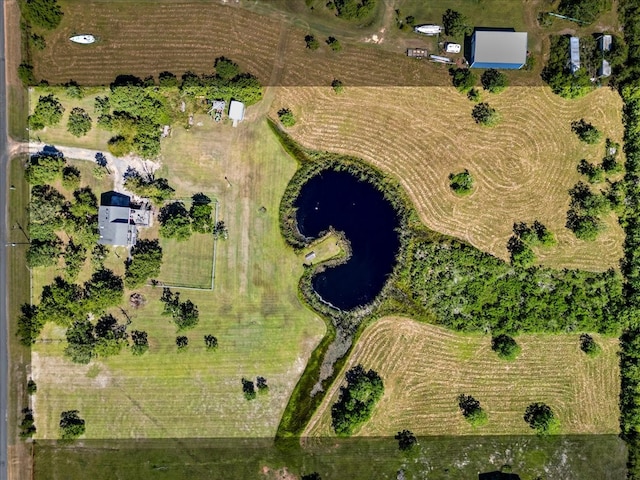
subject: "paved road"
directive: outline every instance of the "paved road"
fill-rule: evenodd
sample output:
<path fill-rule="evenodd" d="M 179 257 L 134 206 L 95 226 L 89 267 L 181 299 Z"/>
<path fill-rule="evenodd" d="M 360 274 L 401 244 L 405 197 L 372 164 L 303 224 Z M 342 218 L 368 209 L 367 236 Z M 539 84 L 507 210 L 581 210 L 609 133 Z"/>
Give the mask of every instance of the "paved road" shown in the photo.
<path fill-rule="evenodd" d="M 8 166 L 9 155 L 8 150 L 7 118 L 8 106 L 6 84 L 5 57 L 5 29 L 4 0 L 0 0 L 0 206 L 0 273 L 0 422 L 0 480 L 8 479 L 8 390 L 8 302 L 7 277 L 7 257 L 8 251 L 5 245 L 8 239 L 7 234 L 7 226 L 8 200 L 7 196 Z"/>

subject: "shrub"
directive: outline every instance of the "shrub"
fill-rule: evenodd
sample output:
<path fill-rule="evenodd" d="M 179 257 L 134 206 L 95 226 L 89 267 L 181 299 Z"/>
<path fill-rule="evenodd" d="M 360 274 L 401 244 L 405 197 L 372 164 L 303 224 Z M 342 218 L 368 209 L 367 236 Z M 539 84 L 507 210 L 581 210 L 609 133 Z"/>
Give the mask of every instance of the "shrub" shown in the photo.
<path fill-rule="evenodd" d="M 331 86 L 333 89 L 335 93 L 339 94 L 343 92 L 344 90 L 343 82 L 342 81 L 338 79 L 334 79 L 331 84 Z"/>
<path fill-rule="evenodd" d="M 252 400 L 256 398 L 256 394 L 255 387 L 253 381 L 248 380 L 244 378 L 241 379 L 242 385 L 242 390 L 246 400 Z"/>
<path fill-rule="evenodd" d="M 594 357 L 598 356 L 601 352 L 601 348 L 595 341 L 591 335 L 584 333 L 580 335 L 580 349 L 590 357 Z"/>
<path fill-rule="evenodd" d="M 85 110 L 78 107 L 74 107 L 70 113 L 67 125 L 67 129 L 73 136 L 80 137 L 86 135 L 91 129 L 92 124 L 92 120 Z"/>
<path fill-rule="evenodd" d="M 521 350 L 520 346 L 516 342 L 513 338 L 504 334 L 501 334 L 492 338 L 492 343 L 491 347 L 493 351 L 497 353 L 499 357 L 505 360 L 512 361 L 520 354 Z"/>
<path fill-rule="evenodd" d="M 468 93 L 467 96 L 472 102 L 478 103 L 481 99 L 481 95 L 479 90 L 475 88 L 471 88 Z"/>
<path fill-rule="evenodd" d="M 357 428 L 369 419 L 376 404 L 383 394 L 384 386 L 381 377 L 373 370 L 365 371 L 361 364 L 346 372 L 347 385 L 340 388 L 340 395 L 338 400 L 332 407 L 331 412 L 333 429 L 339 435 L 350 435 Z"/>
<path fill-rule="evenodd" d="M 216 350 L 218 347 L 218 341 L 216 337 L 212 335 L 209 334 L 204 336 L 204 340 L 207 351 L 208 350 L 213 351 L 211 350 Z"/>
<path fill-rule="evenodd" d="M 18 76 L 24 85 L 27 86 L 35 85 L 36 81 L 33 71 L 33 66 L 29 64 L 23 63 L 18 66 Z"/>
<path fill-rule="evenodd" d="M 483 102 L 478 104 L 473 108 L 472 112 L 472 116 L 476 123 L 486 126 L 494 126 L 500 122 L 500 116 L 494 108 L 490 107 L 488 103 Z"/>
<path fill-rule="evenodd" d="M 295 125 L 296 121 L 296 120 L 292 112 L 287 108 L 283 108 L 278 111 L 278 116 L 282 125 L 286 127 L 291 127 Z"/>
<path fill-rule="evenodd" d="M 37 386 L 36 382 L 32 379 L 30 378 L 27 383 L 27 391 L 28 395 L 33 395 L 37 393 Z"/>
<path fill-rule="evenodd" d="M 266 378 L 261 376 L 258 376 L 256 380 L 256 385 L 259 393 L 266 393 L 269 389 Z"/>
<path fill-rule="evenodd" d="M 398 432 L 394 437 L 398 442 L 399 449 L 402 451 L 408 451 L 412 449 L 417 443 L 417 439 L 414 434 L 410 431 L 405 429 L 405 430 Z"/>
<path fill-rule="evenodd" d="M 572 122 L 571 126 L 572 130 L 580 139 L 582 141 L 588 144 L 595 144 L 599 142 L 602 138 L 601 132 L 596 129 L 593 125 L 587 122 L 583 119 Z"/>
<path fill-rule="evenodd" d="M 604 171 L 603 167 L 588 162 L 583 158 L 579 163 L 577 167 L 577 171 L 581 174 L 585 175 L 590 183 L 599 183 L 603 182 L 605 178 Z M 609 164 L 608 167 L 613 168 Z"/>
<path fill-rule="evenodd" d="M 71 191 L 76 190 L 80 185 L 81 175 L 79 169 L 73 166 L 65 166 L 62 171 L 62 183 L 64 188 Z"/>
<path fill-rule="evenodd" d="M 512 265 L 525 268 L 531 266 L 535 260 L 535 255 L 531 247 L 520 238 L 516 236 L 513 236 L 508 239 L 507 248 L 510 254 L 510 261 Z"/>
<path fill-rule="evenodd" d="M 495 69 L 488 69 L 482 74 L 481 79 L 481 83 L 484 89 L 489 91 L 492 93 L 499 93 L 505 89 L 508 85 L 508 81 L 507 76 L 503 73 Z"/>
<path fill-rule="evenodd" d="M 470 395 L 462 394 L 458 396 L 458 405 L 464 417 L 472 426 L 477 427 L 483 426 L 489 421 L 486 412 L 481 407 L 480 402 Z"/>
<path fill-rule="evenodd" d="M 467 169 L 463 171 L 458 173 L 451 173 L 449 176 L 450 188 L 457 194 L 461 196 L 468 195 L 473 190 L 473 186 L 474 182 L 473 178 Z"/>
<path fill-rule="evenodd" d="M 188 338 L 185 336 L 177 336 L 176 339 L 176 345 L 179 352 L 181 351 L 185 351 L 188 346 Z"/>
<path fill-rule="evenodd" d="M 317 50 L 319 47 L 319 43 L 317 39 L 312 35 L 309 35 L 311 34 L 305 36 L 306 49 L 307 48 L 311 50 Z"/>
<path fill-rule="evenodd" d="M 560 425 L 550 407 L 543 403 L 533 403 L 528 406 L 525 413 L 524 418 L 531 428 L 535 430 L 538 435 L 543 436 L 558 433 Z"/>
<path fill-rule="evenodd" d="M 331 36 L 329 36 L 326 41 L 327 45 L 334 51 L 337 52 L 342 50 L 342 47 L 340 43 L 335 37 Z"/>
<path fill-rule="evenodd" d="M 135 355 L 141 355 L 148 351 L 149 347 L 147 333 L 143 331 L 133 330 L 131 333 L 131 338 L 133 343 L 131 347 L 132 353 Z"/>
<path fill-rule="evenodd" d="M 578 19 L 587 24 L 593 23 L 599 14 L 607 9 L 609 4 L 606 0 L 561 0 L 557 10 L 562 14 L 569 17 Z"/>
<path fill-rule="evenodd" d="M 69 411 L 65 411 L 61 413 L 59 426 L 61 430 L 61 436 L 63 440 L 71 440 L 77 438 L 85 433 L 85 420 L 79 417 L 79 413 L 78 410 L 73 410 Z"/>
<path fill-rule="evenodd" d="M 65 86 L 65 92 L 69 98 L 76 99 L 82 99 L 84 96 L 84 90 L 77 82 L 73 81 L 69 81 Z"/>
<path fill-rule="evenodd" d="M 32 24 L 39 27 L 50 30 L 54 29 L 60 24 L 63 14 L 61 9 L 56 0 L 27 0 L 20 3 L 22 14 L 25 19 Z"/>
<path fill-rule="evenodd" d="M 460 68 L 450 68 L 449 73 L 452 78 L 452 82 L 454 87 L 463 93 L 470 92 L 473 88 L 477 81 L 477 77 L 470 69 Z"/>
<path fill-rule="evenodd" d="M 334 8 L 337 10 L 337 16 L 349 20 L 359 20 L 364 18 L 372 12 L 376 5 L 377 0 L 331 0 L 327 3 L 327 7 L 331 9 Z"/>
<path fill-rule="evenodd" d="M 125 263 L 125 283 L 128 288 L 135 288 L 144 284 L 149 278 L 153 278 L 159 275 L 162 262 L 163 252 L 158 240 L 144 240 L 139 240 L 131 250 L 131 259 Z"/>
<path fill-rule="evenodd" d="M 468 18 L 458 12 L 451 9 L 447 9 L 442 18 L 444 30 L 446 35 L 454 37 L 462 37 L 466 35 L 470 35 L 472 31 L 472 27 L 468 23 Z"/>

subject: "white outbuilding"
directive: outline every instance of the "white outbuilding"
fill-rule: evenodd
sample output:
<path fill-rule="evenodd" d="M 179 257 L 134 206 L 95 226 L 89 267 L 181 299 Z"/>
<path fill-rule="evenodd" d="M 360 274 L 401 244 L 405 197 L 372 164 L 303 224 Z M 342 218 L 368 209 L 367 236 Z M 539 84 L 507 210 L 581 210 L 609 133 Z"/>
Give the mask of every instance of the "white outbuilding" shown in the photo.
<path fill-rule="evenodd" d="M 231 100 L 230 104 L 228 116 L 233 122 L 233 126 L 236 127 L 239 122 L 243 121 L 244 118 L 245 106 L 242 102 Z"/>

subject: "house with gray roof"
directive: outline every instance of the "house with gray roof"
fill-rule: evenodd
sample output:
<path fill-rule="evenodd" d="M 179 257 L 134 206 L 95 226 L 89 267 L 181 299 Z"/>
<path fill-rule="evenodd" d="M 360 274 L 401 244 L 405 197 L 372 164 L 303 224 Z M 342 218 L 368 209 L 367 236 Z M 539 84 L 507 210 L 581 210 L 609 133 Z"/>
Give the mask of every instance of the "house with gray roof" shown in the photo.
<path fill-rule="evenodd" d="M 149 212 L 132 208 L 129 196 L 112 191 L 102 194 L 98 215 L 99 235 L 98 243 L 103 245 L 126 246 L 132 246 L 136 244 L 138 231 L 137 226 L 149 226 Z"/>

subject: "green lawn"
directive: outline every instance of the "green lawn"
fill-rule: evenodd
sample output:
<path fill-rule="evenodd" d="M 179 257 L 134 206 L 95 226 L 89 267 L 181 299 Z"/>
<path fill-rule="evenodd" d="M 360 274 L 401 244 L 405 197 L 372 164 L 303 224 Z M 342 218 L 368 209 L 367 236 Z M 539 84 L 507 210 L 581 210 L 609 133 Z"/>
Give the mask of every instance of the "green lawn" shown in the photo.
<path fill-rule="evenodd" d="M 173 286 L 179 286 L 195 288 L 211 288 L 214 251 L 214 237 L 210 234 L 203 234 L 195 233 L 186 241 L 178 241 L 174 239 L 161 238 L 160 243 L 163 250 L 163 263 L 160 275 L 157 279 L 162 283 Z M 189 254 L 185 255 L 188 250 Z"/>
<path fill-rule="evenodd" d="M 229 240 L 218 242 L 215 289 L 211 291 L 183 290 L 181 300 L 191 299 L 199 308 L 200 324 L 186 334 L 189 340 L 187 351 L 178 353 L 175 345 L 176 329 L 170 317 L 162 315 L 161 289 L 150 287 L 140 289 L 147 299 L 147 305 L 135 311 L 126 301 L 123 307 L 132 321 L 130 328 L 149 332 L 150 351 L 142 357 L 134 357 L 128 352 L 84 366 L 72 364 L 62 356 L 64 331 L 48 324 L 33 351 L 33 373 L 39 386 L 35 406 L 39 439 L 57 438 L 60 411 L 77 408 L 87 423 L 86 438 L 120 438 L 273 437 L 284 408 L 312 350 L 324 333 L 324 324 L 299 302 L 296 285 L 303 271 L 301 259 L 285 245 L 278 228 L 278 205 L 286 184 L 296 168 L 295 162 L 282 151 L 263 119 L 246 121 L 237 128 L 216 124 L 203 116 L 203 125 L 187 131 L 177 127 L 163 152 L 163 170 L 180 199 L 204 190 L 219 201 L 219 216 L 228 226 Z M 198 272 L 210 268 L 211 244 L 195 238 L 181 246 L 165 242 L 167 263 L 177 262 L 183 266 L 167 265 L 164 271 L 196 279 Z M 241 377 L 255 379 L 258 375 L 267 377 L 270 392 L 248 403 L 242 395 Z M 205 350 L 203 337 L 206 333 L 218 337 L 219 347 L 214 353 Z M 113 254 L 106 263 L 121 270 L 125 252 L 118 251 L 119 259 Z M 53 272 L 36 275 L 36 286 Z M 116 308 L 113 313 L 124 322 L 124 314 Z"/>

